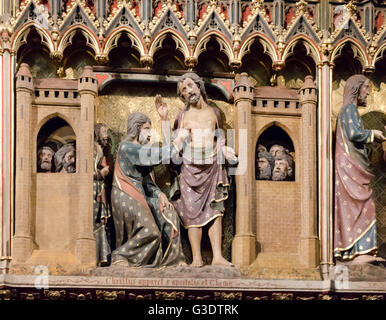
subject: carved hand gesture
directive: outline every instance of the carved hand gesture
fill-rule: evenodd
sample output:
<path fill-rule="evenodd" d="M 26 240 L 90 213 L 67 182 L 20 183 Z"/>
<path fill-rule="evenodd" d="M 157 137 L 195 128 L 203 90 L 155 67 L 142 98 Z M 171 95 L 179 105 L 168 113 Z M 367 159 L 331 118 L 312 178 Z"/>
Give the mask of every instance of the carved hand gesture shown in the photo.
<path fill-rule="evenodd" d="M 373 130 L 375 140 L 376 140 L 380 142 L 385 141 L 386 139 L 386 138 L 383 134 L 381 130 Z"/>
<path fill-rule="evenodd" d="M 172 209 L 173 209 L 173 206 L 169 201 L 164 193 L 160 193 L 158 198 L 159 200 L 161 213 L 165 208 Z"/>
<path fill-rule="evenodd" d="M 237 158 L 234 149 L 228 146 L 223 146 L 222 149 L 222 151 L 226 159 L 227 160 L 232 162 L 233 161 L 237 160 Z"/>
<path fill-rule="evenodd" d="M 104 167 L 104 168 L 100 170 L 100 173 L 103 178 L 105 178 L 109 173 L 109 167 Z"/>
<path fill-rule="evenodd" d="M 168 120 L 168 108 L 167 104 L 162 101 L 162 96 L 159 94 L 157 94 L 155 98 L 155 106 L 157 111 L 161 118 L 161 120 Z"/>

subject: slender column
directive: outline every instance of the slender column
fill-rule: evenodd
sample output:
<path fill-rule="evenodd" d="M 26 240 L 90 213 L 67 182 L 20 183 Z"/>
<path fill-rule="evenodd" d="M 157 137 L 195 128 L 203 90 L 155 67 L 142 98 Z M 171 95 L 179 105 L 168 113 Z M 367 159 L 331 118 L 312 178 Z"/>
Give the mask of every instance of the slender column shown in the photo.
<path fill-rule="evenodd" d="M 106 9 L 106 1 L 100 0 L 95 0 L 95 6 L 96 16 L 98 20 L 103 22 L 103 19 L 105 15 Z"/>
<path fill-rule="evenodd" d="M 251 110 L 254 93 L 254 89 L 249 80 L 247 73 L 242 73 L 235 85 L 234 94 L 236 119 L 236 140 L 239 159 L 239 167 L 236 173 L 236 188 L 237 192 L 236 215 L 236 233 L 232 245 L 232 262 L 238 266 L 245 266 L 249 265 L 254 261 L 256 252 L 255 249 L 255 237 L 252 232 L 251 219 L 252 210 L 253 192 L 252 184 L 253 178 L 253 158 L 254 150 L 251 131 Z"/>
<path fill-rule="evenodd" d="M 0 259 L 0 273 L 7 272 L 11 258 L 13 214 L 13 199 L 14 177 L 13 173 L 14 153 L 14 86 L 14 74 L 15 56 L 10 47 L 10 40 L 9 38 L 11 30 L 7 29 L 7 22 L 1 30 L 2 38 L 0 52 L 0 71 L 2 75 L 0 89 L 0 102 L 2 106 L 0 125 L 1 146 L 0 150 L 1 168 L 1 180 L 0 178 L 1 190 L 1 237 L 0 242 L 1 246 Z"/>
<path fill-rule="evenodd" d="M 317 92 L 312 76 L 306 76 L 304 84 L 300 90 L 300 103 L 302 107 L 302 144 L 303 148 L 302 163 L 302 175 L 301 230 L 300 257 L 300 261 L 306 268 L 314 268 L 318 266 L 319 258 L 319 243 L 317 235 L 317 211 L 316 194 L 317 190 L 316 185 L 316 133 L 316 114 Z"/>
<path fill-rule="evenodd" d="M 195 19 L 195 5 L 194 0 L 187 0 L 186 3 L 185 14 L 185 18 L 186 22 L 188 25 L 192 25 L 194 23 Z"/>
<path fill-rule="evenodd" d="M 231 10 L 230 21 L 231 25 L 238 25 L 240 21 L 240 2 L 237 0 L 232 0 L 231 3 Z"/>
<path fill-rule="evenodd" d="M 90 66 L 86 66 L 83 73 L 78 80 L 78 89 L 81 103 L 80 128 L 77 138 L 76 144 L 77 170 L 77 174 L 79 178 L 79 187 L 80 197 L 78 219 L 78 233 L 76 239 L 76 257 L 81 264 L 92 265 L 96 265 L 96 246 L 95 239 L 93 235 L 93 178 L 93 152 L 94 138 L 93 134 L 94 128 L 94 100 L 97 93 L 97 80 Z"/>
<path fill-rule="evenodd" d="M 15 162 L 16 172 L 15 205 L 15 234 L 13 240 L 13 246 L 12 257 L 14 262 L 26 262 L 32 253 L 33 245 L 31 230 L 31 203 L 30 199 L 31 183 L 31 171 L 32 155 L 30 151 L 31 139 L 31 130 L 30 126 L 32 102 L 33 85 L 32 78 L 28 64 L 22 63 L 16 76 L 17 113 L 16 111 L 16 153 Z"/>
<path fill-rule="evenodd" d="M 58 0 L 49 0 L 49 6 L 52 17 L 56 18 L 59 13 L 60 1 Z"/>
<path fill-rule="evenodd" d="M 152 1 L 150 0 L 142 0 L 141 3 L 141 20 L 145 22 L 149 22 L 152 18 Z"/>
<path fill-rule="evenodd" d="M 332 215 L 333 211 L 332 202 L 333 197 L 332 192 L 332 172 L 333 168 L 332 157 L 332 149 L 331 114 L 332 69 L 333 65 L 327 59 L 318 65 L 319 73 L 319 96 L 320 106 L 318 114 L 318 128 L 319 132 L 318 136 L 319 160 L 319 184 L 318 188 L 319 198 L 319 236 L 321 243 L 321 261 L 320 263 L 322 271 L 323 279 L 328 279 L 329 275 L 329 267 L 333 264 L 332 255 L 333 250 L 332 237 Z"/>
<path fill-rule="evenodd" d="M 6 244 L 6 240 L 4 237 L 4 219 L 3 214 L 1 214 L 0 217 L 0 256 L 2 260 L 4 256 L 5 256 L 4 251 Z M 1 69 L 0 86 L 1 90 L 0 91 L 0 101 L 2 107 L 3 105 L 3 76 L 4 78 L 3 71 L 3 58 L 4 50 L 0 48 L 0 71 Z M 3 116 L 1 113 L 0 128 L 0 141 L 3 141 L 2 122 Z M 0 194 L 3 194 L 3 176 L 1 176 L 0 183 Z M 3 155 L 2 148 L 0 148 L 0 168 L 2 165 L 3 159 Z M 2 213 L 3 209 L 3 204 L 1 200 L 0 205 L 0 212 Z M 1 260 L 0 264 L 2 264 Z M 0 269 L 2 269 L 1 267 L 0 265 Z M 1 275 L 1 270 L 0 273 Z"/>
<path fill-rule="evenodd" d="M 320 0 L 319 7 L 319 20 L 320 28 L 323 30 L 328 30 L 328 29 L 330 25 L 330 19 L 329 14 L 330 16 L 329 5 L 329 0 Z"/>
<path fill-rule="evenodd" d="M 284 25 L 284 1 L 282 0 L 275 0 L 274 3 L 274 22 L 275 26 L 279 26 L 283 27 Z"/>

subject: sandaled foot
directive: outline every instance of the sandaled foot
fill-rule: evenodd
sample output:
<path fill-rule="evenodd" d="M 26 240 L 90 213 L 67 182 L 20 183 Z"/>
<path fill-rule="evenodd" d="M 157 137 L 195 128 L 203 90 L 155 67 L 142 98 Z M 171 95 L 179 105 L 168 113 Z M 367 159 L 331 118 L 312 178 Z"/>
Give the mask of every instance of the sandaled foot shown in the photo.
<path fill-rule="evenodd" d="M 219 266 L 234 267 L 234 265 L 230 262 L 225 259 L 226 258 L 220 257 L 222 258 L 217 258 L 212 260 L 212 264 L 211 265 L 215 266 Z"/>
<path fill-rule="evenodd" d="M 204 264 L 202 260 L 193 260 L 193 262 L 188 266 L 195 267 L 202 267 Z"/>

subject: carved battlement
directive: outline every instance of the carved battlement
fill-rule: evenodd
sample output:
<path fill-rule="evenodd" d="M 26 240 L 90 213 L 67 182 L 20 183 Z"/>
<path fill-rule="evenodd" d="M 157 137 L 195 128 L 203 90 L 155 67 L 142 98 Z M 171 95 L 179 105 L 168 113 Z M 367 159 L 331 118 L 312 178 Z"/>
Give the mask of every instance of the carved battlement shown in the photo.
<path fill-rule="evenodd" d="M 297 90 L 289 89 L 285 88 L 271 87 L 259 87 L 254 90 L 254 98 L 252 106 L 252 113 L 263 114 L 279 114 L 288 115 L 301 116 L 302 112 L 301 106 L 299 102 L 299 96 Z"/>
<path fill-rule="evenodd" d="M 77 81 L 73 80 L 53 79 L 34 79 L 34 86 L 33 103 L 37 105 L 55 105 L 79 107 L 80 105 L 80 100 Z"/>

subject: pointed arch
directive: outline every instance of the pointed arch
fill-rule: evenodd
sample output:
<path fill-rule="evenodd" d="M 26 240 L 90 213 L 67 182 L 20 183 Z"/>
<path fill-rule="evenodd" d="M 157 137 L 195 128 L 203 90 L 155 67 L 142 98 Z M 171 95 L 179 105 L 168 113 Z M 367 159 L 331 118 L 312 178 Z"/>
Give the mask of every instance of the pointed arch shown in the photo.
<path fill-rule="evenodd" d="M 94 50 L 96 56 L 101 54 L 101 48 L 98 40 L 95 34 L 89 29 L 85 26 L 81 24 L 76 24 L 67 29 L 62 36 L 59 41 L 58 50 L 59 52 L 64 53 L 64 51 L 71 43 L 72 38 L 76 33 L 79 29 L 80 30 L 82 34 L 86 39 L 86 45 L 90 47 Z M 70 40 L 69 42 L 67 41 Z"/>
<path fill-rule="evenodd" d="M 355 39 L 350 37 L 351 38 L 346 38 L 336 43 L 331 52 L 330 59 L 330 61 L 334 61 L 335 59 L 341 55 L 341 51 L 344 47 L 346 44 L 350 44 L 351 47 L 354 53 L 354 58 L 358 57 L 358 59 L 361 63 L 363 68 L 366 66 L 370 65 L 370 62 L 367 54 L 366 53 L 366 49 L 360 42 Z"/>
<path fill-rule="evenodd" d="M 11 49 L 15 51 L 16 52 L 21 46 L 22 45 L 26 43 L 26 39 L 28 35 L 32 28 L 36 28 L 35 29 L 41 37 L 42 39 L 42 44 L 44 45 L 48 48 L 50 53 L 55 51 L 53 42 L 50 34 L 47 30 L 43 28 L 38 24 L 33 21 L 31 21 L 24 25 L 16 31 L 13 35 L 11 39 Z"/>
<path fill-rule="evenodd" d="M 194 55 L 197 59 L 198 58 L 200 54 L 204 52 L 206 49 L 206 44 L 210 41 L 211 37 L 214 37 L 219 44 L 220 46 L 220 51 L 224 52 L 227 56 L 229 61 L 233 61 L 234 57 L 232 45 L 228 38 L 219 32 L 215 30 L 212 30 L 207 33 L 206 33 L 198 40 L 194 50 Z"/>
<path fill-rule="evenodd" d="M 281 122 L 277 121 L 271 121 L 265 125 L 257 132 L 256 136 L 256 140 L 254 144 L 257 145 L 259 139 L 264 132 L 268 129 L 274 126 L 276 126 L 283 130 L 287 135 L 291 141 L 293 145 L 294 149 L 294 152 L 296 152 L 296 150 L 299 150 L 298 142 L 293 138 L 296 136 L 294 132 L 287 126 Z"/>
<path fill-rule="evenodd" d="M 376 51 L 374 55 L 374 57 L 371 63 L 371 66 L 374 67 L 377 62 L 383 58 L 386 48 L 386 42 L 383 42 Z"/>
<path fill-rule="evenodd" d="M 268 37 L 262 33 L 254 33 L 247 37 L 242 43 L 238 54 L 238 58 L 241 60 L 249 51 L 251 46 L 255 40 L 256 39 L 258 39 L 261 44 L 262 44 L 264 49 L 264 53 L 268 54 L 271 57 L 272 61 L 277 61 L 279 55 L 276 46 L 272 40 Z"/>
<path fill-rule="evenodd" d="M 126 32 L 129 38 L 132 42 L 132 46 L 136 49 L 137 49 L 141 56 L 145 54 L 145 46 L 141 36 L 136 33 L 135 30 L 132 29 L 127 26 L 123 26 L 116 29 L 106 38 L 102 49 L 104 54 L 107 55 L 109 54 L 111 50 L 117 47 L 117 40 L 120 38 L 121 34 Z"/>
<path fill-rule="evenodd" d="M 41 119 L 35 127 L 33 135 L 33 140 L 36 143 L 38 136 L 39 133 L 45 124 L 52 119 L 56 118 L 56 117 L 61 119 L 68 123 L 68 124 L 72 129 L 73 130 L 76 137 L 78 136 L 77 128 L 71 119 L 65 115 L 59 112 L 55 112 L 45 116 L 43 119 Z"/>
<path fill-rule="evenodd" d="M 297 35 L 287 42 L 283 51 L 282 58 L 283 61 L 285 61 L 287 57 L 291 55 L 294 48 L 298 42 L 302 40 L 305 47 L 307 51 L 307 55 L 311 57 L 314 61 L 316 65 L 320 62 L 321 62 L 322 57 L 317 44 L 311 39 L 305 35 Z"/>
<path fill-rule="evenodd" d="M 186 41 L 184 37 L 173 29 L 168 28 L 170 29 L 167 29 L 163 30 L 156 35 L 155 35 L 154 39 L 151 44 L 149 50 L 149 56 L 154 57 L 155 52 L 161 48 L 162 46 L 162 41 L 167 37 L 165 36 L 170 35 L 173 40 L 175 41 L 176 45 L 176 50 L 180 51 L 184 56 L 184 58 L 191 56 L 191 50 L 189 45 Z"/>

